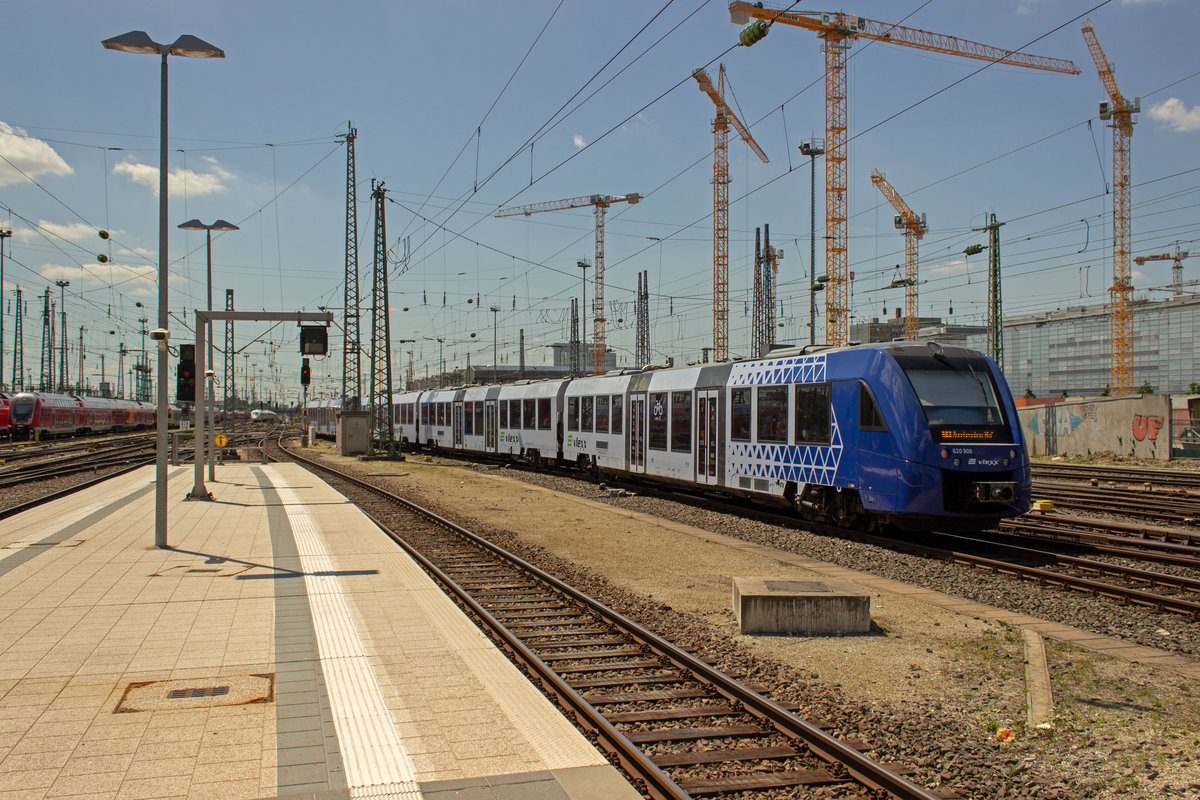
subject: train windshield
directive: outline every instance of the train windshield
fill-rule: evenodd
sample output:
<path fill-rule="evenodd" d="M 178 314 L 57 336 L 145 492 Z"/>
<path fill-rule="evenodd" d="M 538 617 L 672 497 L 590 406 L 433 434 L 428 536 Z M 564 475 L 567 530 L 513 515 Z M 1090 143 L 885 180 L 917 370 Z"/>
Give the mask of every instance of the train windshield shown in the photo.
<path fill-rule="evenodd" d="M 32 416 L 35 400 L 32 396 L 17 396 L 12 399 L 11 412 L 12 418 L 17 421 L 26 421 Z"/>
<path fill-rule="evenodd" d="M 902 364 L 931 426 L 996 426 L 1004 424 L 1004 419 L 989 372 L 984 363 L 972 363 L 972 359 L 922 359 L 919 364 Z"/>

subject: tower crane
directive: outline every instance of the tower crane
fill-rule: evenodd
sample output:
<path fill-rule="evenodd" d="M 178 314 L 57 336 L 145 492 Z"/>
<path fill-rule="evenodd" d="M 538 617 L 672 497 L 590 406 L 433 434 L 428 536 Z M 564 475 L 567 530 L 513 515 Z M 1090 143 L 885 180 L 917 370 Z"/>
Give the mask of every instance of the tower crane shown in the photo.
<path fill-rule="evenodd" d="M 1111 344 L 1110 373 L 1111 392 L 1116 396 L 1132 393 L 1132 293 L 1130 259 L 1131 249 L 1130 147 L 1134 121 L 1132 114 L 1140 112 L 1140 97 L 1131 102 L 1119 92 L 1113 70 L 1098 41 L 1091 23 L 1088 19 L 1081 29 L 1099 76 L 1111 100 L 1100 103 L 1100 119 L 1111 122 L 1113 132 L 1113 284 L 1111 288 L 1110 333 Z"/>
<path fill-rule="evenodd" d="M 1183 293 L 1182 287 L 1183 279 L 1182 261 L 1189 256 L 1189 251 L 1180 251 L 1180 242 L 1176 240 L 1174 253 L 1166 253 L 1135 257 L 1133 261 L 1140 266 L 1148 261 L 1173 260 L 1172 275 L 1172 297 L 1180 297 Z"/>
<path fill-rule="evenodd" d="M 905 290 L 904 336 L 907 341 L 917 340 L 918 322 L 918 291 L 917 287 L 918 267 L 918 243 L 927 231 L 926 217 L 923 213 L 919 216 L 909 207 L 878 169 L 874 169 L 870 177 L 872 182 L 896 210 L 897 215 L 894 219 L 895 228 L 904 230 L 905 246 L 905 276 L 903 282 Z"/>
<path fill-rule="evenodd" d="M 728 186 L 730 182 L 728 167 L 728 129 L 731 124 L 742 139 L 764 163 L 768 163 L 768 157 L 724 99 L 725 71 L 724 65 L 720 63 L 716 87 L 703 68 L 694 69 L 693 76 L 700 88 L 716 106 L 716 116 L 712 125 L 714 136 L 713 189 L 713 338 L 714 362 L 728 361 Z"/>
<path fill-rule="evenodd" d="M 1008 65 L 1078 75 L 1079 69 L 1070 61 L 1015 52 L 949 36 L 890 24 L 840 12 L 810 12 L 784 11 L 788 6 L 772 8 L 761 2 L 752 3 L 734 0 L 728 4 L 732 22 L 740 25 L 755 20 L 740 33 L 739 42 L 747 47 L 766 36 L 772 24 L 779 23 L 814 31 L 824 42 L 825 70 L 826 168 L 826 270 L 828 277 L 826 299 L 826 342 L 839 346 L 847 341 L 849 323 L 847 233 L 847 92 L 846 65 L 849 48 L 857 38 Z"/>
<path fill-rule="evenodd" d="M 499 209 L 494 217 L 528 216 L 537 213 L 572 209 L 590 206 L 594 207 L 595 227 L 594 297 L 593 358 L 593 374 L 599 375 L 605 372 L 606 335 L 604 312 L 604 221 L 607 208 L 616 203 L 627 202 L 632 205 L 637 203 L 643 198 L 638 192 L 624 195 L 594 195 Z"/>

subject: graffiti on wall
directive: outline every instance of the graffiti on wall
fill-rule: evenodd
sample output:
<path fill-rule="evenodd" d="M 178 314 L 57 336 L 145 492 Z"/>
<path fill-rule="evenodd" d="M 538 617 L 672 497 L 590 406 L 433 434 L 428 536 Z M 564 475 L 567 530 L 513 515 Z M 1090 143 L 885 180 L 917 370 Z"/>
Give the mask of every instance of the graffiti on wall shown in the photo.
<path fill-rule="evenodd" d="M 1147 438 L 1152 441 L 1157 441 L 1157 436 L 1164 423 L 1163 417 L 1159 416 L 1147 416 L 1135 414 L 1132 421 L 1132 430 L 1135 441 L 1145 441 Z"/>

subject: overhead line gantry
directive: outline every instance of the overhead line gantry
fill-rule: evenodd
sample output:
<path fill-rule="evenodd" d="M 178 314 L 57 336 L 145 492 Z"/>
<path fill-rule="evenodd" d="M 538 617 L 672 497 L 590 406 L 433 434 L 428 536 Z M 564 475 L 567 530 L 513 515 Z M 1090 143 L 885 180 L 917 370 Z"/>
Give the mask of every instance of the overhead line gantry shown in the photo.
<path fill-rule="evenodd" d="M 754 20 L 740 35 L 739 42 L 748 47 L 768 34 L 771 24 L 780 23 L 813 31 L 824 41 L 825 71 L 826 164 L 826 272 L 828 276 L 826 298 L 826 342 L 833 345 L 846 344 L 849 329 L 847 229 L 848 210 L 847 173 L 847 94 L 846 65 L 849 47 L 858 38 L 1007 65 L 1078 75 L 1079 69 L 1070 61 L 1016 52 L 936 33 L 894 25 L 840 12 L 805 12 L 784 10 L 794 5 L 772 7 L 760 2 L 754 3 L 733 0 L 729 5 L 731 21 L 738 25 Z"/>
<path fill-rule="evenodd" d="M 609 206 L 620 202 L 637 203 L 643 198 L 638 192 L 619 196 L 605 195 L 594 195 L 505 208 L 496 212 L 495 217 L 528 216 L 537 213 L 572 209 L 590 206 L 594 207 L 595 227 L 594 298 L 593 303 L 594 315 L 593 340 L 593 374 L 599 375 L 605 372 L 606 335 L 604 311 L 604 224 L 606 211 Z"/>

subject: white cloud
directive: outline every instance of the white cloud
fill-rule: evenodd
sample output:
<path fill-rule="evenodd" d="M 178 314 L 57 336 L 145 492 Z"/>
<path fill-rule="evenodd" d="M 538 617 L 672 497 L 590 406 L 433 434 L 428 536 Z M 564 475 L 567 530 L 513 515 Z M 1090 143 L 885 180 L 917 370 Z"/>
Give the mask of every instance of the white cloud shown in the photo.
<path fill-rule="evenodd" d="M 960 273 L 964 273 L 970 269 L 970 262 L 963 260 L 955 260 L 944 264 L 922 269 L 922 273 L 929 276 L 938 275 L 951 275 Z"/>
<path fill-rule="evenodd" d="M 43 234 L 52 237 L 56 237 L 71 241 L 95 241 L 98 248 L 101 242 L 95 228 L 85 223 L 56 223 L 45 220 L 39 220 L 37 225 L 42 231 L 32 228 L 19 228 L 15 230 L 14 234 L 18 241 L 27 242 L 41 238 Z"/>
<path fill-rule="evenodd" d="M 1148 113 L 1151 118 L 1171 128 L 1177 132 L 1188 132 L 1200 130 L 1200 106 L 1194 106 L 1189 109 L 1183 101 L 1176 97 L 1172 97 L 1154 105 L 1149 109 Z"/>
<path fill-rule="evenodd" d="M 587 143 L 581 135 L 575 134 L 573 137 L 573 143 L 575 147 L 581 149 L 587 146 Z"/>
<path fill-rule="evenodd" d="M 0 153 L 7 161 L 0 160 L 0 185 L 19 183 L 27 179 L 16 167 L 30 177 L 36 177 L 41 174 L 62 175 L 72 174 L 73 170 L 47 143 L 27 135 L 25 131 L 0 121 Z"/>
<path fill-rule="evenodd" d="M 190 169 L 172 169 L 169 175 L 168 189 L 171 196 L 182 196 L 185 192 L 189 195 L 199 196 L 226 191 L 225 181 L 233 177 L 232 173 L 224 169 L 214 158 L 204 157 L 212 171 L 200 173 Z M 159 169 L 155 166 L 134 161 L 124 161 L 115 165 L 113 169 L 114 174 L 127 176 L 132 182 L 151 188 L 157 197 L 159 187 Z"/>

